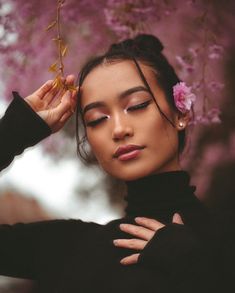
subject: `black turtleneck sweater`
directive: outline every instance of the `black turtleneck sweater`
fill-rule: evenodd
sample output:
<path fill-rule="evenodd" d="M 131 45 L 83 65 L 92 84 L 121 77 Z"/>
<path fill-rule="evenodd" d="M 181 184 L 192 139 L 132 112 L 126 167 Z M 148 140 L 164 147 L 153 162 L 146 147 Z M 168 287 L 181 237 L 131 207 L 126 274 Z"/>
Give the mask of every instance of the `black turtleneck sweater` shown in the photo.
<path fill-rule="evenodd" d="M 104 225 L 75 219 L 63 220 L 53 220 L 26 224 L 0 225 L 0 274 L 10 276 L 36 280 L 42 293 L 84 293 L 88 292 L 131 293 L 166 293 L 170 292 L 189 293 L 204 293 L 224 292 L 224 271 L 221 247 L 214 223 L 205 207 L 194 194 L 195 187 L 190 186 L 190 175 L 185 171 L 173 171 L 145 177 L 134 181 L 126 182 L 127 186 L 125 217 L 110 222 Z M 0 122 L 0 168 L 2 169 L 11 163 L 15 155 L 22 153 L 25 148 L 33 145 L 50 134 L 50 129 L 46 124 L 16 93 L 14 98 Z M 120 223 L 129 223 L 136 224 L 134 220 L 135 216 L 143 216 L 156 219 L 167 225 L 157 231 L 142 251 L 121 248 L 113 245 L 113 240 L 120 238 L 135 238 L 119 229 Z M 122 265 L 119 261 L 126 256 L 140 252 L 137 264 L 129 265 Z M 175 212 L 180 213 L 185 225 L 172 224 L 172 217 Z"/>

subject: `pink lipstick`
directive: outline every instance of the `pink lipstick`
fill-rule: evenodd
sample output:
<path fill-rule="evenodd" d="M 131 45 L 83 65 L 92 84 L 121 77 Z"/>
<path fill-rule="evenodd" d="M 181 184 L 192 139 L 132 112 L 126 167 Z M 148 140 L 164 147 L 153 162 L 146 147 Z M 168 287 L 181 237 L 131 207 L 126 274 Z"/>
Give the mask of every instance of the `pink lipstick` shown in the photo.
<path fill-rule="evenodd" d="M 113 156 L 114 158 L 118 158 L 119 160 L 123 161 L 135 158 L 141 153 L 141 150 L 145 147 L 138 145 L 130 144 L 128 145 L 120 146 L 115 152 Z"/>

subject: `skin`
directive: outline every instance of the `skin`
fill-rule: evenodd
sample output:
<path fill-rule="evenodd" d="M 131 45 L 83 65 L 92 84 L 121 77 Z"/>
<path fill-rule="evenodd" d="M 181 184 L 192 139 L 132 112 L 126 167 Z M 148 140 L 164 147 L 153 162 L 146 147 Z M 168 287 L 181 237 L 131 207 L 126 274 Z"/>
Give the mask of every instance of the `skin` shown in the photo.
<path fill-rule="evenodd" d="M 38 89 L 33 93 L 25 98 L 25 100 L 30 106 L 48 125 L 51 129 L 53 133 L 59 131 L 65 124 L 75 111 L 77 91 L 76 90 L 72 91 L 64 91 L 56 89 L 53 85 L 53 80 L 49 80 L 45 83 Z M 64 82 L 69 85 L 73 85 L 75 78 L 73 75 L 68 75 Z"/>
<path fill-rule="evenodd" d="M 122 92 L 134 87 L 140 86 L 145 87 L 134 65 L 131 61 L 126 60 L 112 64 L 100 65 L 91 71 L 85 79 L 81 89 L 82 94 L 81 105 L 83 110 L 90 104 L 98 101 L 103 103 L 102 107 L 92 108 L 84 114 L 86 134 L 90 145 L 101 167 L 109 174 L 119 179 L 127 181 L 136 179 L 153 174 L 169 171 L 180 170 L 178 151 L 178 133 L 188 124 L 189 114 L 176 113 L 168 104 L 164 93 L 158 84 L 151 67 L 138 62 L 161 109 L 174 124 L 175 128 L 161 115 L 149 93 L 143 90 L 131 94 L 122 99 L 118 98 Z M 55 132 L 59 130 L 71 116 L 75 106 L 75 93 L 56 93 L 51 86 L 52 81 L 49 81 L 34 93 L 25 99 L 32 107 L 48 124 Z M 134 236 L 134 239 L 114 239 L 113 244 L 117 246 L 141 251 L 159 229 L 164 228 L 164 224 L 154 219 L 140 217 L 134 218 L 137 225 L 127 224 L 121 224 L 119 229 Z M 125 144 L 137 144 L 145 147 L 134 160 L 122 161 L 112 157 L 117 147 Z M 139 253 L 124 258 L 119 262 L 124 265 L 137 264 Z M 176 212 L 172 219 L 172 223 L 183 224 L 181 217 Z M 73 84 L 74 76 L 68 76 L 65 82 Z M 132 107 L 144 103 L 146 106 L 134 111 Z M 91 126 L 90 122 L 102 118 L 101 123 Z M 183 122 L 184 127 L 179 127 L 179 122 Z"/>
<path fill-rule="evenodd" d="M 125 232 L 136 237 L 132 239 L 117 239 L 113 240 L 113 244 L 116 246 L 131 249 L 138 250 L 142 250 L 151 239 L 160 229 L 166 226 L 157 220 L 144 217 L 136 217 L 135 220 L 138 225 L 126 224 L 120 224 L 120 229 Z M 124 265 L 129 265 L 137 263 L 140 253 L 136 253 L 131 255 L 120 260 L 120 263 Z M 184 224 L 179 214 L 175 213 L 172 219 L 172 222 L 178 224 Z"/>
<path fill-rule="evenodd" d="M 156 81 L 153 71 L 149 66 L 140 63 L 141 68 L 150 87 L 162 111 L 174 122 L 175 128 L 161 115 L 149 93 L 145 91 L 136 92 L 128 96 L 124 99 L 120 100 L 118 96 L 127 89 L 139 86 L 145 86 L 138 74 L 135 67 L 131 61 L 123 61 L 111 65 L 104 64 L 95 68 L 85 79 L 82 86 L 82 96 L 81 105 L 83 110 L 90 104 L 98 101 L 103 103 L 102 107 L 92 108 L 84 114 L 84 119 L 86 126 L 86 132 L 89 143 L 99 163 L 105 171 L 115 177 L 126 181 L 140 178 L 147 175 L 176 170 L 180 170 L 178 151 L 178 131 L 183 130 L 179 125 L 179 121 L 183 122 L 185 127 L 188 121 L 188 115 L 180 115 L 172 110 L 167 102 L 165 94 Z M 135 220 L 138 225 L 126 224 L 120 224 L 120 230 L 139 238 L 127 239 L 117 239 L 113 241 L 114 245 L 125 248 L 138 250 L 142 250 L 157 231 L 165 226 L 155 219 L 143 218 L 136 218 Z M 137 158 L 127 161 L 121 161 L 111 157 L 119 145 L 131 144 L 144 145 L 145 148 Z M 125 265 L 133 264 L 137 262 L 139 253 L 123 258 L 120 262 Z M 148 101 L 150 101 L 147 107 L 133 111 L 129 111 L 131 107 Z M 179 214 L 175 214 L 172 220 L 175 224 L 184 224 Z M 89 123 L 102 117 L 106 117 L 98 124 L 90 126 Z"/>
<path fill-rule="evenodd" d="M 139 86 L 146 87 L 141 79 L 133 62 L 129 61 L 122 61 L 114 64 L 107 64 L 101 65 L 92 70 L 85 79 L 81 88 L 82 93 L 81 100 L 81 104 L 83 111 L 88 104 L 100 101 L 105 104 L 104 106 L 88 110 L 84 115 L 84 119 L 86 124 L 103 117 L 104 119 L 98 124 L 94 126 L 87 125 L 86 128 L 87 139 L 100 165 L 106 172 L 115 177 L 125 181 L 134 180 L 152 174 L 180 169 L 178 154 L 178 131 L 183 130 L 178 125 L 180 120 L 187 120 L 172 110 L 166 100 L 165 94 L 156 81 L 154 74 L 150 67 L 140 63 L 143 72 L 161 109 L 176 126 L 175 128 L 161 115 L 150 94 L 145 91 L 136 92 L 122 99 L 118 98 L 121 93 L 128 89 Z M 119 145 L 133 144 L 145 146 L 140 155 L 133 160 L 121 161 L 112 156 Z M 130 107 L 146 102 L 149 101 L 149 105 L 143 109 L 131 110 Z"/>

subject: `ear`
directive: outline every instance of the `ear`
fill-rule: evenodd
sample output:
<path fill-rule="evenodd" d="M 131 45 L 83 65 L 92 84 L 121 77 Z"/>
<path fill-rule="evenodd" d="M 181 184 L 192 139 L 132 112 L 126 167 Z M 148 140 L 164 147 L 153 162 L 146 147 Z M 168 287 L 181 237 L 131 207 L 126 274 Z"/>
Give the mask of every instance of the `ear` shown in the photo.
<path fill-rule="evenodd" d="M 188 111 L 185 113 L 178 112 L 176 122 L 176 127 L 178 130 L 179 131 L 183 130 L 188 125 L 190 118 L 190 111 Z"/>

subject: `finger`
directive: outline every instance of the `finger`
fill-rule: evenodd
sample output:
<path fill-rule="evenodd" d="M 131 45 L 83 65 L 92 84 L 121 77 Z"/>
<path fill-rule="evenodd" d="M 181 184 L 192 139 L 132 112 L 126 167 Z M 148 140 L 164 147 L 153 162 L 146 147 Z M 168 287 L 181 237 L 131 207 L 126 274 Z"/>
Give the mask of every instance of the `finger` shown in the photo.
<path fill-rule="evenodd" d="M 61 77 L 61 82 L 63 85 L 62 87 L 54 86 L 54 93 L 53 93 L 50 95 L 49 95 L 47 100 L 50 107 L 50 109 L 56 108 L 61 102 L 61 100 L 63 96 L 66 92 L 66 85 L 73 85 L 75 79 L 74 75 L 68 75 L 66 78 L 66 79 L 63 77 Z"/>
<path fill-rule="evenodd" d="M 126 248 L 140 250 L 144 249 L 145 245 L 149 242 L 143 240 L 137 239 L 115 239 L 113 242 L 115 246 Z"/>
<path fill-rule="evenodd" d="M 130 234 L 146 240 L 150 240 L 153 236 L 155 232 L 153 231 L 140 226 L 129 224 L 120 224 L 120 229 Z"/>
<path fill-rule="evenodd" d="M 49 105 L 50 110 L 51 109 L 55 108 L 60 104 L 63 97 L 67 90 L 64 88 L 57 88 L 57 93 L 51 101 Z"/>
<path fill-rule="evenodd" d="M 63 117 L 65 113 L 69 111 L 71 107 L 71 103 L 70 99 L 71 97 L 71 93 L 70 91 L 66 91 L 66 92 L 63 96 L 61 100 L 61 102 L 57 107 L 52 110 L 54 113 L 56 120 L 60 121 L 59 120 Z"/>
<path fill-rule="evenodd" d="M 139 253 L 135 254 L 133 254 L 130 256 L 124 258 L 119 262 L 124 265 L 128 265 L 137 263 L 139 255 Z"/>
<path fill-rule="evenodd" d="M 61 89 L 58 93 L 57 97 L 56 98 L 51 100 L 50 107 L 50 108 L 54 108 L 56 107 L 60 104 L 61 98 L 65 93 L 66 91 L 66 87 L 65 89 Z M 76 90 L 71 90 L 70 88 L 70 90 L 72 93 L 72 108 L 71 106 L 72 113 L 74 109 L 75 111 L 75 108 L 77 100 L 77 95 L 78 89 Z M 65 84 L 68 85 L 73 85 L 75 77 L 73 75 L 69 75 L 66 80 Z"/>
<path fill-rule="evenodd" d="M 71 102 L 73 103 L 71 103 L 72 109 L 70 109 L 74 111 L 72 112 L 75 112 L 75 110 L 77 102 L 77 98 L 78 98 L 77 94 L 77 90 L 72 90 Z"/>
<path fill-rule="evenodd" d="M 68 111 L 64 114 L 60 120 L 60 123 L 64 124 L 73 114 L 75 112 L 73 112 L 70 110 Z"/>
<path fill-rule="evenodd" d="M 77 101 L 77 91 L 73 90 L 68 90 L 71 92 L 70 105 L 71 105 L 70 109 L 71 115 L 75 112 Z M 55 102 L 53 104 L 54 107 L 56 107 L 60 104 L 61 100 L 61 98 L 59 99 L 58 97 Z"/>
<path fill-rule="evenodd" d="M 181 217 L 178 213 L 176 213 L 173 215 L 172 222 L 175 223 L 180 224 L 184 224 L 184 223 Z"/>
<path fill-rule="evenodd" d="M 143 217 L 136 217 L 135 220 L 137 223 L 154 231 L 156 231 L 165 226 L 165 225 L 158 221 L 157 220 Z"/>
<path fill-rule="evenodd" d="M 49 106 L 50 109 L 51 107 L 51 105 L 54 100 L 57 100 L 60 92 L 60 89 L 58 87 L 54 87 L 49 91 L 48 91 L 44 98 L 43 99 L 43 100 L 45 104 L 45 105 Z"/>
<path fill-rule="evenodd" d="M 73 85 L 75 81 L 75 76 L 71 74 L 72 75 L 68 75 L 66 78 L 66 82 L 64 82 L 68 85 Z"/>
<path fill-rule="evenodd" d="M 66 91 L 66 88 L 62 89 L 61 89 L 56 98 L 52 99 L 51 103 L 49 104 L 49 108 L 51 109 L 55 108 L 59 105 L 61 101 L 61 97 L 63 96 Z M 77 89 L 68 89 L 70 90 L 72 94 L 72 98 L 71 100 L 72 102 L 71 107 L 71 111 L 74 112 L 76 107 L 78 95 L 77 96 L 78 91 L 78 87 L 75 88 Z M 75 79 L 74 75 L 68 75 L 66 79 L 65 85 L 73 85 Z"/>
<path fill-rule="evenodd" d="M 48 80 L 47 82 L 42 85 L 39 89 L 35 91 L 32 95 L 35 95 L 37 98 L 42 99 L 43 99 L 47 92 L 50 91 L 53 86 L 53 80 Z"/>

